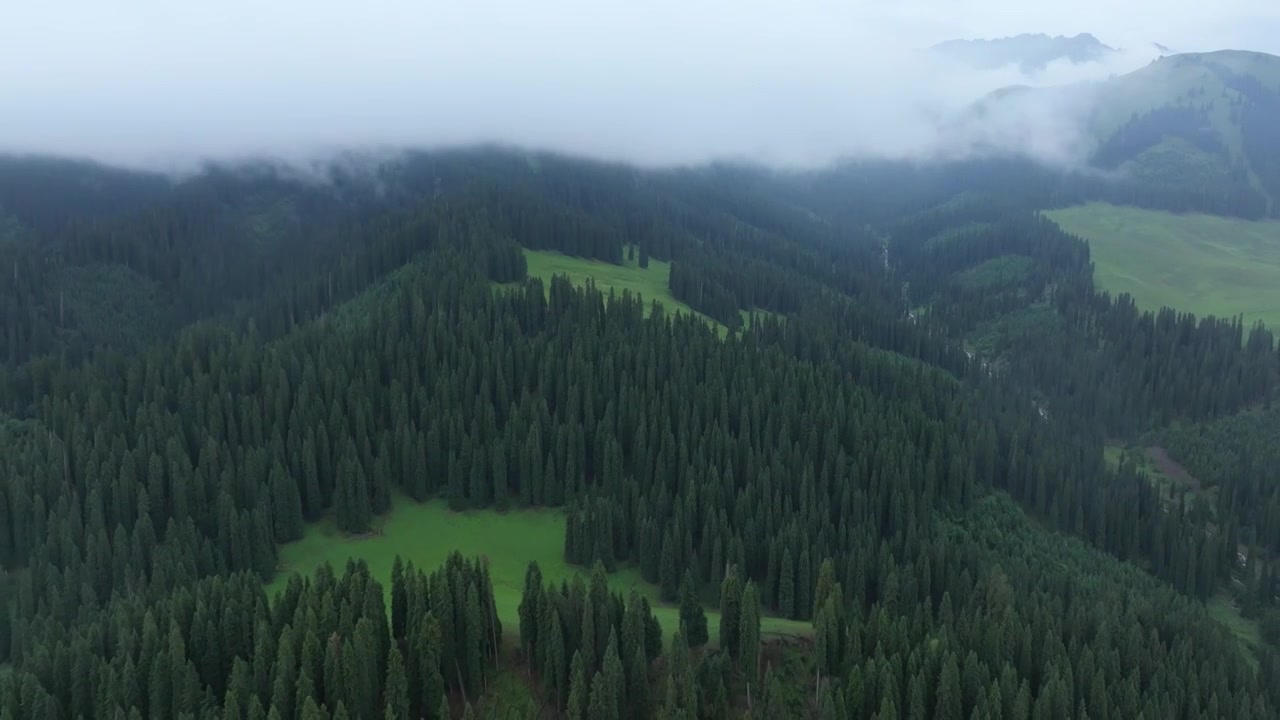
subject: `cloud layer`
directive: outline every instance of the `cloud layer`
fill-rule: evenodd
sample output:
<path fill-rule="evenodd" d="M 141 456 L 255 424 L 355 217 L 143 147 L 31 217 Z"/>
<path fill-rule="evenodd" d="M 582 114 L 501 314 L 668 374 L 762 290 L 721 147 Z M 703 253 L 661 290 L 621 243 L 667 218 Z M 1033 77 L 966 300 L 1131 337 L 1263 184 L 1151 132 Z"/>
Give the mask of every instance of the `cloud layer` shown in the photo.
<path fill-rule="evenodd" d="M 1133 69 L 1155 57 L 1154 41 L 1182 51 L 1240 47 L 1265 51 L 1280 40 L 1280 12 L 1270 0 L 1203 3 L 1137 0 L 1117 19 L 1114 2 L 1088 0 L 1052 11 L 1003 0 L 906 0 L 898 3 L 651 0 L 645 3 L 599 0 L 422 2 L 391 0 L 363 5 L 325 1 L 178 3 L 142 0 L 126 4 L 51 0 L 8 9 L 0 30 L 0 150 L 75 154 L 134 165 L 160 165 L 264 153 L 290 158 L 338 147 L 426 146 L 498 141 L 652 164 L 671 164 L 740 157 L 781 165 L 811 165 L 852 154 L 916 155 L 937 150 L 939 120 L 999 86 L 1081 81 Z M 1022 32 L 1092 33 L 1108 44 L 1127 49 L 1104 65 L 1055 64 L 1033 78 L 1012 68 L 980 73 L 940 62 L 919 50 L 950 37 L 994 37 Z M 1052 156 L 1072 144 L 1065 108 L 1033 123 L 1043 137 L 1027 139 Z"/>

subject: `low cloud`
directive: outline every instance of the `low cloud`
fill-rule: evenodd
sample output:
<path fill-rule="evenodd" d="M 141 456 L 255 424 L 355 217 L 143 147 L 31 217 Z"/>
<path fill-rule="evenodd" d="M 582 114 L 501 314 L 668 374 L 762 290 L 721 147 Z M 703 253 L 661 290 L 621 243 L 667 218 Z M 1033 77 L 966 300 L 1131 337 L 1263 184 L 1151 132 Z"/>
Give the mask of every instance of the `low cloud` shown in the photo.
<path fill-rule="evenodd" d="M 973 16 L 958 16 L 952 3 L 905 2 L 891 7 L 804 1 L 795 4 L 655 1 L 650 3 L 484 0 L 455 3 L 390 0 L 363 6 L 319 0 L 310 2 L 179 4 L 139 0 L 125 10 L 109 4 L 54 0 L 7 9 L 0 36 L 0 150 L 82 155 L 129 165 L 176 167 L 206 159 L 263 155 L 298 159 L 342 148 L 426 147 L 497 141 L 659 166 L 738 157 L 785 167 L 808 167 L 847 156 L 936 157 L 1012 146 L 1064 163 L 1079 153 L 1078 115 L 1086 109 L 1087 91 L 1056 93 L 1053 103 L 1005 103 L 989 123 L 963 129 L 948 119 L 999 87 L 1076 84 L 1137 68 L 1157 55 L 1153 40 L 1187 49 L 1188 38 L 1163 27 L 1164 35 L 1137 42 L 1107 35 L 1107 27 L 1070 27 L 1063 18 L 1037 17 L 996 0 L 959 2 Z M 1029 77 L 1014 66 L 978 72 L 922 51 L 940 39 L 1036 32 L 1092 32 L 1104 42 L 1128 49 L 1099 64 L 1055 63 Z M 985 31 L 972 21 L 985 9 L 992 21 Z M 1085 3 L 1105 26 L 1104 3 Z"/>

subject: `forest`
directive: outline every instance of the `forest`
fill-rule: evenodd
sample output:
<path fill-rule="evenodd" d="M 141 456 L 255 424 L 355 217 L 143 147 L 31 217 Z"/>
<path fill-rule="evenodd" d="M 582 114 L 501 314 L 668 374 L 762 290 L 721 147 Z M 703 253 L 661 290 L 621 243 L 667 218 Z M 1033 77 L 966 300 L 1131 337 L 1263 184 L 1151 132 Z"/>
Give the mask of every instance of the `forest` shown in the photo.
<path fill-rule="evenodd" d="M 1 243 L 0 447 L 0 718 L 900 718 L 1266 718 L 1280 711 L 1280 651 L 1270 627 L 1279 590 L 1275 466 L 1258 450 L 1273 429 L 1280 354 L 1270 329 L 1167 309 L 1153 313 L 1093 288 L 1088 246 L 1039 214 L 1034 196 L 952 188 L 964 173 L 947 168 L 925 183 L 878 181 L 896 170 L 841 168 L 819 178 L 728 166 L 655 172 L 549 155 L 474 150 L 409 154 L 361 175 L 335 170 L 326 184 L 302 183 L 268 167 L 216 168 L 178 183 L 130 175 L 105 195 L 22 193 L 23 182 L 0 187 L 0 207 L 23 231 Z M 438 568 L 401 563 L 384 579 L 358 561 L 292 578 L 270 597 L 281 548 L 323 520 L 357 542 L 398 504 L 440 499 L 452 510 L 542 508 L 565 515 L 564 558 L 583 573 L 557 585 L 529 564 L 515 628 L 498 620 L 488 561 L 461 548 Z M 634 295 L 529 275 L 525 250 L 546 250 L 607 262 L 669 260 L 671 296 L 729 328 L 723 337 L 703 319 Z M 1103 447 L 1156 434 L 1219 491 L 1216 505 L 1170 492 L 1134 466 L 1107 464 Z M 611 592 L 606 577 L 630 567 L 679 612 L 679 626 L 660 626 L 647 596 Z M 1266 637 L 1246 645 L 1208 614 L 1206 603 L 1231 596 Z M 55 187 L 89 171 L 76 165 L 9 165 L 0 178 L 36 172 Z M 764 638 L 763 615 L 808 622 L 804 637 Z M 503 705 L 505 672 L 537 700 L 533 711 Z"/>

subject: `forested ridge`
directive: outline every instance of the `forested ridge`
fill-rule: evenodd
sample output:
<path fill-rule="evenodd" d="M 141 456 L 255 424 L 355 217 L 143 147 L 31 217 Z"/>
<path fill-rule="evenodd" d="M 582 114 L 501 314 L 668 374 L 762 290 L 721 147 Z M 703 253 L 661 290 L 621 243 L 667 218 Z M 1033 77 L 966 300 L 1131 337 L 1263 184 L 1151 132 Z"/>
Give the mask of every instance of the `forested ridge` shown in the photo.
<path fill-rule="evenodd" d="M 33 231 L 4 249 L 43 274 L 0 285 L 7 307 L 0 433 L 0 651 L 0 717 L 401 718 L 500 712 L 488 682 L 492 665 L 517 665 L 548 715 L 583 718 L 858 717 L 1271 717 L 1280 703 L 1280 660 L 1271 646 L 1245 647 L 1207 616 L 1201 601 L 1258 567 L 1250 586 L 1260 607 L 1274 601 L 1275 570 L 1237 562 L 1241 533 L 1267 522 L 1177 505 L 1136 468 L 1105 464 L 1102 443 L 1183 422 L 1212 422 L 1272 396 L 1279 362 L 1269 330 L 1167 311 L 1154 314 L 1093 291 L 1087 248 L 1018 200 L 973 194 L 940 205 L 929 189 L 900 186 L 891 218 L 855 199 L 838 215 L 806 179 L 735 168 L 650 173 L 550 156 L 478 151 L 419 155 L 309 185 L 266 170 L 208 172 L 133 214 L 103 214 L 91 202 L 68 224 L 26 221 Z M 550 507 L 566 513 L 565 558 L 592 576 L 556 587 L 529 568 L 517 629 L 498 623 L 485 561 L 452 557 L 442 569 L 402 567 L 385 580 L 358 564 L 294 580 L 274 599 L 261 588 L 277 571 L 277 550 L 322 517 L 358 537 L 396 504 L 444 497 L 452 509 Z M 633 296 L 527 276 L 524 247 L 614 262 L 630 252 L 671 262 L 671 295 L 732 329 L 722 338 L 703 320 Z M 87 326 L 40 282 L 120 266 L 143 278 L 170 324 L 115 336 L 62 332 Z M 610 594 L 605 573 L 631 567 L 681 610 L 679 627 L 659 627 L 644 597 Z M 812 635 L 788 646 L 761 638 L 762 613 L 812 622 Z M 102 301 L 137 296 L 105 283 Z"/>

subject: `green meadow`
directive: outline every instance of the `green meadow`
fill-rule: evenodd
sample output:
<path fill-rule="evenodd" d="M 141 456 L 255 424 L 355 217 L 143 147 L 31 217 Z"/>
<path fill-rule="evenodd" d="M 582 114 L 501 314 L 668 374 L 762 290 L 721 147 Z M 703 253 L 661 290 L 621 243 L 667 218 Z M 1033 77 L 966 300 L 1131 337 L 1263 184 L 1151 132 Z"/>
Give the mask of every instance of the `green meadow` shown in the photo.
<path fill-rule="evenodd" d="M 1256 622 L 1242 616 L 1234 604 L 1224 592 L 1218 592 L 1205 604 L 1210 617 L 1227 628 L 1236 638 L 1246 659 L 1255 668 L 1259 667 L 1256 653 L 1263 643 L 1260 630 Z"/>
<path fill-rule="evenodd" d="M 590 280 L 600 290 L 607 295 L 611 290 L 620 296 L 624 290 L 641 296 L 647 305 L 656 300 L 668 313 L 687 313 L 702 318 L 714 327 L 722 337 L 728 333 L 724 325 L 701 313 L 675 298 L 669 290 L 670 262 L 651 259 L 647 268 L 641 268 L 636 260 L 624 259 L 620 265 L 566 255 L 552 251 L 525 250 L 529 276 L 541 278 L 546 284 L 555 275 L 565 275 L 574 285 L 583 286 Z M 751 314 L 772 314 L 762 310 L 744 311 L 740 312 L 745 323 L 749 322 Z"/>
<path fill-rule="evenodd" d="M 469 556 L 482 556 L 488 559 L 498 613 L 509 639 L 514 642 L 518 631 L 518 609 L 528 562 L 536 560 L 546 580 L 557 584 L 578 574 L 587 575 L 588 571 L 563 561 L 564 515 L 556 509 L 527 509 L 506 511 L 482 510 L 453 512 L 440 500 L 420 504 L 398 496 L 390 513 L 381 519 L 376 532 L 365 537 L 346 537 L 328 520 L 310 526 L 302 540 L 280 547 L 280 569 L 267 587 L 269 596 L 284 587 L 292 573 L 310 574 L 326 561 L 340 573 L 348 559 L 363 559 L 389 592 L 391 571 L 396 554 L 420 568 L 434 570 L 455 550 Z M 633 588 L 649 599 L 668 639 L 678 624 L 678 608 L 659 603 L 657 586 L 644 581 L 637 570 L 624 567 L 610 576 L 611 590 L 627 595 Z M 766 617 L 762 621 L 762 632 L 767 635 L 808 635 L 812 628 L 808 622 Z M 707 610 L 713 641 L 718 623 L 718 613 Z"/>
<path fill-rule="evenodd" d="M 1280 327 L 1280 221 L 1255 221 L 1195 214 L 1179 214 L 1098 203 L 1045 212 L 1065 230 L 1089 241 L 1097 286 L 1114 294 L 1129 292 L 1142 309 L 1157 310 L 1164 306 L 1205 316 L 1231 317 L 1242 314 L 1247 326 L 1260 319 L 1270 327 Z"/>

